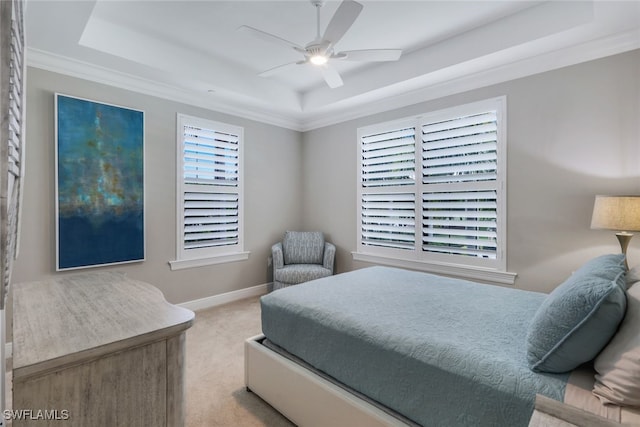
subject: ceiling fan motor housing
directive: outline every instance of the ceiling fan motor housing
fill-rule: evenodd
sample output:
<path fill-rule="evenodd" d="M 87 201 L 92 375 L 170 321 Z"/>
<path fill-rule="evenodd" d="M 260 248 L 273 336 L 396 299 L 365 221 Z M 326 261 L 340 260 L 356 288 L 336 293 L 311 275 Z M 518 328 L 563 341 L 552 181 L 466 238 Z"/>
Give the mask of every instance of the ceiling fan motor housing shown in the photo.
<path fill-rule="evenodd" d="M 326 41 L 322 40 L 320 42 L 316 41 L 312 42 L 305 47 L 306 54 L 311 57 L 320 55 L 324 56 L 326 55 L 330 55 L 330 51 L 329 53 L 328 50 L 330 43 Z"/>

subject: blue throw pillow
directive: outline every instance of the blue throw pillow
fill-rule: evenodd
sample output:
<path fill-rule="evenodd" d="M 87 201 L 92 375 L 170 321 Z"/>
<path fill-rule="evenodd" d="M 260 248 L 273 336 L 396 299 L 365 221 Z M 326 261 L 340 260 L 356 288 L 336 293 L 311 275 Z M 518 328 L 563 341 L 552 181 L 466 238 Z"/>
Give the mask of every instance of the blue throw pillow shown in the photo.
<path fill-rule="evenodd" d="M 528 365 L 533 371 L 555 373 L 567 372 L 594 358 L 609 341 L 616 331 L 626 311 L 624 254 L 601 256 L 593 259 L 582 266 L 563 283 L 550 293 L 537 311 L 529 328 L 526 340 Z"/>

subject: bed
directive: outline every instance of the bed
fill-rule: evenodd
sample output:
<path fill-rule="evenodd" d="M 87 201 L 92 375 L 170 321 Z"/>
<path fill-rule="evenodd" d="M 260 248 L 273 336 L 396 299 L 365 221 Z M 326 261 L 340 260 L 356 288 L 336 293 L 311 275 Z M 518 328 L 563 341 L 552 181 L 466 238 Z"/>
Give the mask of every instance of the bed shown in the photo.
<path fill-rule="evenodd" d="M 544 294 L 482 284 L 388 267 L 371 267 L 317 280 L 271 293 L 261 298 L 263 335 L 246 341 L 246 386 L 298 425 L 497 426 L 526 426 L 533 412 L 536 394 L 562 402 L 568 396 L 601 415 L 624 422 L 621 407 L 602 406 L 583 383 L 594 376 L 589 364 L 594 358 L 580 347 L 579 369 L 564 370 L 563 361 L 544 355 L 543 366 L 531 357 L 532 324 L 551 299 Z M 625 286 L 624 275 L 617 266 L 622 257 L 607 256 L 605 269 L 610 289 Z M 617 330 L 626 310 L 626 294 L 615 291 L 616 297 L 605 303 L 622 312 L 613 322 L 611 336 Z M 603 268 L 602 257 L 594 263 L 599 270 Z M 611 339 L 600 339 L 598 351 Z M 582 278 L 579 269 L 572 277 Z M 590 334 L 589 342 L 599 340 Z"/>

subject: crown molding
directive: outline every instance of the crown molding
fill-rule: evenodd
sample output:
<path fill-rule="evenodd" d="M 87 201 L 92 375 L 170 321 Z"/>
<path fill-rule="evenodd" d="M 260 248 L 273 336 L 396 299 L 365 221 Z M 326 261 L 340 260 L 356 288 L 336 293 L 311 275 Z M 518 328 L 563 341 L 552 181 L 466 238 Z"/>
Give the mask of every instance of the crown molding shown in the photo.
<path fill-rule="evenodd" d="M 220 100 L 161 82 L 140 77 L 36 49 L 27 48 L 27 65 L 34 67 L 128 90 L 220 112 L 297 131 L 303 132 L 439 98 L 580 63 L 640 48 L 640 29 L 635 29 L 548 52 L 524 57 L 522 52 L 499 53 L 493 58 L 483 58 L 450 67 L 442 72 L 423 76 L 408 82 L 400 83 L 327 106 L 318 111 L 308 111 L 285 113 L 274 112 L 273 108 L 251 105 L 231 98 Z M 469 66 L 476 61 L 475 66 Z"/>
<path fill-rule="evenodd" d="M 278 114 L 267 108 L 257 108 L 240 104 L 236 101 L 230 99 L 220 100 L 212 99 L 211 95 L 197 93 L 161 82 L 143 78 L 119 71 L 63 56 L 32 48 L 27 48 L 26 57 L 27 66 L 41 69 L 127 90 L 191 105 L 281 127 L 298 131 L 302 131 L 303 125 L 302 121 L 292 115 Z"/>
<path fill-rule="evenodd" d="M 458 77 L 451 79 L 434 80 L 425 83 L 416 89 L 403 90 L 399 87 L 396 94 L 350 107 L 337 108 L 324 114 L 317 114 L 304 120 L 302 130 L 303 132 L 400 108 L 460 93 L 533 75 L 633 50 L 640 48 L 640 29 L 624 32 L 565 48 L 521 59 L 514 59 L 474 72 L 458 72 Z M 469 62 L 455 66 L 460 68 L 469 67 Z M 456 72 L 450 69 L 450 73 L 443 74 L 451 74 Z"/>

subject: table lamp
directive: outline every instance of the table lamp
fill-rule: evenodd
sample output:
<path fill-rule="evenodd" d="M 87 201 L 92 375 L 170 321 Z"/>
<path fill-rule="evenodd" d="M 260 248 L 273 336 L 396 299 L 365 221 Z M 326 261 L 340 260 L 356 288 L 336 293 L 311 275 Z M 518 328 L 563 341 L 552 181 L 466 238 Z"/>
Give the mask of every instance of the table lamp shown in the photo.
<path fill-rule="evenodd" d="M 595 198 L 591 224 L 591 229 L 598 229 L 617 230 L 616 235 L 620 244 L 622 253 L 625 254 L 625 264 L 628 269 L 628 264 L 626 260 L 626 254 L 629 243 L 633 235 L 630 231 L 640 231 L 640 196 L 611 196 L 597 195 Z"/>

